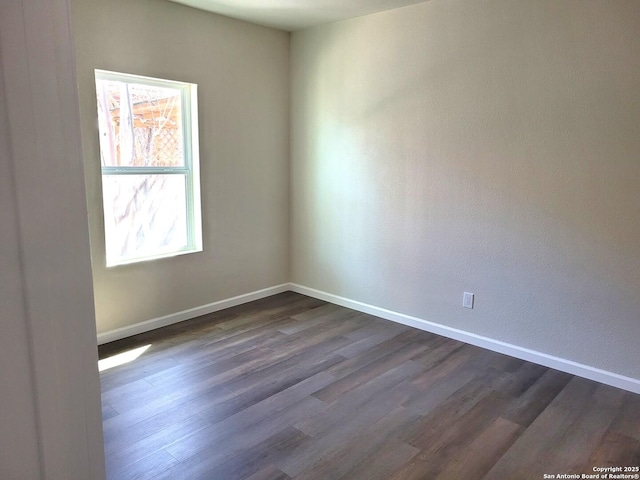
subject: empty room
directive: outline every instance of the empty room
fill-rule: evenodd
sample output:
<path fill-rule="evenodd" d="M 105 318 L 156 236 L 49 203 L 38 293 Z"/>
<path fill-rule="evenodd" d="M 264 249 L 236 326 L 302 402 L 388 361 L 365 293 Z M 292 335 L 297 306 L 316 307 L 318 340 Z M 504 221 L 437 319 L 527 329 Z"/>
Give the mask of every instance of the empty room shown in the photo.
<path fill-rule="evenodd" d="M 0 3 L 0 212 L 1 216 L 0 363 L 0 478 L 9 480 L 198 479 L 204 480 L 479 479 L 640 479 L 640 4 L 635 0 L 49 0 L 18 0 Z"/>

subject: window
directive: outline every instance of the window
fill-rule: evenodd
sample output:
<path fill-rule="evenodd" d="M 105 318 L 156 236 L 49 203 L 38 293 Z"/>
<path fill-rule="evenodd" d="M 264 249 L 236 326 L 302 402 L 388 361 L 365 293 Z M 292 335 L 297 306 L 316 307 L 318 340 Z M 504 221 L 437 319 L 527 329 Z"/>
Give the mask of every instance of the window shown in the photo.
<path fill-rule="evenodd" d="M 198 157 L 197 106 L 197 85 L 105 71 L 95 70 L 101 159 L 106 255 L 107 266 L 112 266 L 165 257 L 202 250 Z"/>

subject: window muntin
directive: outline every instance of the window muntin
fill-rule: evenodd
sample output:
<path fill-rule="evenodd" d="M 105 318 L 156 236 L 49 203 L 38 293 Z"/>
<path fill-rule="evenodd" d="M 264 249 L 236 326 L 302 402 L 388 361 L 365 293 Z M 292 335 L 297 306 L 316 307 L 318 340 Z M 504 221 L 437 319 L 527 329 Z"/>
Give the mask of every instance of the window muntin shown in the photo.
<path fill-rule="evenodd" d="M 202 250 L 198 166 L 196 85 L 146 77 L 95 70 L 100 142 L 107 267 Z"/>

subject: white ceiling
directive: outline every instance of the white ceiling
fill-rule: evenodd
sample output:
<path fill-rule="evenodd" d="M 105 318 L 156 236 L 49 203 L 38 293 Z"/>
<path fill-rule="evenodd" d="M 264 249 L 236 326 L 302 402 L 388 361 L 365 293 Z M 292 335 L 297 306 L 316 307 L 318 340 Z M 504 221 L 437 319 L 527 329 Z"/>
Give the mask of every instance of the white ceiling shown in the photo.
<path fill-rule="evenodd" d="M 322 24 L 419 3 L 427 0 L 170 0 L 178 3 L 239 19 L 267 26 L 289 31 L 298 30 L 312 26 Z"/>

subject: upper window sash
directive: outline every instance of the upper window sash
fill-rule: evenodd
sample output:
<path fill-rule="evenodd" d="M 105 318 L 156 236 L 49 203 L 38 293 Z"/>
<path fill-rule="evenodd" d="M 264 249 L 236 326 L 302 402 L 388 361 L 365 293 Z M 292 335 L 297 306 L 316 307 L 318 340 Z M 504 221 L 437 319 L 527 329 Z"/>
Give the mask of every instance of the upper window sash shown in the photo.
<path fill-rule="evenodd" d="M 103 175 L 109 172 L 116 174 L 129 173 L 128 169 L 156 169 L 166 168 L 168 173 L 178 173 L 172 171 L 177 168 L 192 171 L 194 166 L 193 158 L 197 151 L 198 134 L 193 127 L 193 115 L 197 115 L 197 108 L 195 97 L 197 93 L 197 85 L 185 82 L 163 80 L 155 78 L 95 69 L 95 76 L 96 80 L 114 81 L 134 85 L 152 86 L 180 91 L 181 105 L 181 122 L 183 161 L 184 165 L 179 167 L 159 166 L 102 166 Z M 158 173 L 157 169 L 150 173 Z M 141 174 L 142 170 L 135 170 Z"/>

